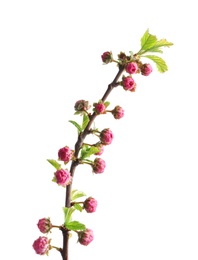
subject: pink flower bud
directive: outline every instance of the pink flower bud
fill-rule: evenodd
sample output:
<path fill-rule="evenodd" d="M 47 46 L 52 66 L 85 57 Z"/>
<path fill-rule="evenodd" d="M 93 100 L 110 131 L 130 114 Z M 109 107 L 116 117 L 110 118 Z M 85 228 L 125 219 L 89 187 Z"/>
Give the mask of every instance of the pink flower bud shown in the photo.
<path fill-rule="evenodd" d="M 86 111 L 90 108 L 89 103 L 88 105 L 88 101 L 82 100 L 80 100 L 76 102 L 74 108 L 75 110 L 79 112 Z"/>
<path fill-rule="evenodd" d="M 112 53 L 110 52 L 104 52 L 101 56 L 103 62 L 107 64 L 111 62 L 112 62 Z"/>
<path fill-rule="evenodd" d="M 34 249 L 37 254 L 42 255 L 48 254 L 48 252 L 50 249 L 50 240 L 46 237 L 43 236 L 42 238 L 41 236 L 36 240 L 34 241 L 33 245 L 32 245 Z"/>
<path fill-rule="evenodd" d="M 137 72 L 138 68 L 138 67 L 137 63 L 133 62 L 131 62 L 127 64 L 125 68 L 126 72 L 130 74 L 133 74 Z"/>
<path fill-rule="evenodd" d="M 99 143 L 95 145 L 99 150 L 96 154 L 95 152 L 95 155 L 101 155 L 104 151 L 104 145 L 101 143 Z"/>
<path fill-rule="evenodd" d="M 129 76 L 127 77 L 123 77 L 122 84 L 124 89 L 126 90 L 130 90 L 131 91 L 135 86 L 135 82 L 133 78 Z"/>
<path fill-rule="evenodd" d="M 51 221 L 50 223 L 50 218 L 43 218 L 39 220 L 37 225 L 40 231 L 40 232 L 44 233 L 48 233 L 50 230 L 52 226 Z"/>
<path fill-rule="evenodd" d="M 104 160 L 100 158 L 95 158 L 94 163 L 92 167 L 93 167 L 93 172 L 97 174 L 99 173 L 103 173 L 106 166 L 106 164 Z"/>
<path fill-rule="evenodd" d="M 58 169 L 55 173 L 55 179 L 54 179 L 57 183 L 59 185 L 65 187 L 71 183 L 72 177 L 71 177 L 69 172 L 67 170 L 61 169 L 59 171 Z"/>
<path fill-rule="evenodd" d="M 86 246 L 92 242 L 94 238 L 93 231 L 91 229 L 87 229 L 84 231 L 82 231 L 78 233 L 78 242 L 81 244 Z"/>
<path fill-rule="evenodd" d="M 85 209 L 87 213 L 92 213 L 96 211 L 97 206 L 97 202 L 94 198 L 91 197 L 87 198 L 84 202 L 84 209 Z"/>
<path fill-rule="evenodd" d="M 96 114 L 101 114 L 105 112 L 106 107 L 103 102 L 98 102 L 100 103 L 94 103 L 94 112 L 96 112 Z"/>
<path fill-rule="evenodd" d="M 116 106 L 112 112 L 113 115 L 115 119 L 119 119 L 123 117 L 124 115 L 124 111 L 122 107 L 118 106 Z"/>
<path fill-rule="evenodd" d="M 58 151 L 58 156 L 61 161 L 64 161 L 64 163 L 67 163 L 72 159 L 74 151 L 72 150 L 67 146 L 66 146 L 62 148 Z"/>
<path fill-rule="evenodd" d="M 141 74 L 145 76 L 148 76 L 153 70 L 151 65 L 147 63 L 145 64 L 143 64 L 141 68 Z"/>
<path fill-rule="evenodd" d="M 112 141 L 114 136 L 113 135 L 112 131 L 108 128 L 103 130 L 102 130 L 100 134 L 100 140 L 102 144 L 107 145 L 111 144 Z"/>

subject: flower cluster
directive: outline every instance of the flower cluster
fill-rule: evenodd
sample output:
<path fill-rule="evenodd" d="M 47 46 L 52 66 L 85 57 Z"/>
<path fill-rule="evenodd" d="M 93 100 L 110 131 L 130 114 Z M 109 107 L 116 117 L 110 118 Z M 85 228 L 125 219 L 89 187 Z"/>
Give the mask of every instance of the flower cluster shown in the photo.
<path fill-rule="evenodd" d="M 54 181 L 59 185 L 63 187 L 65 187 L 71 183 L 72 179 L 72 178 L 69 171 L 66 169 L 59 169 L 61 170 L 57 170 L 54 174 L 54 176 L 53 181 Z"/>
<path fill-rule="evenodd" d="M 51 240 L 44 236 L 40 236 L 39 238 L 35 240 L 32 246 L 36 253 L 40 255 L 48 255 L 49 250 L 53 247 L 50 244 Z M 39 220 L 37 224 L 38 228 L 42 233 L 46 233 L 50 232 L 51 228 L 52 228 L 52 224 L 51 223 L 50 218 L 43 218 Z"/>
<path fill-rule="evenodd" d="M 69 162 L 71 159 L 72 161 L 74 151 L 67 146 L 66 146 L 62 148 L 60 150 L 59 148 L 58 155 L 59 160 L 63 161 L 65 164 Z"/>
<path fill-rule="evenodd" d="M 86 246 L 88 245 L 93 241 L 94 237 L 93 231 L 91 229 L 87 229 L 84 231 L 82 231 L 78 233 L 78 242 L 83 245 Z"/>
<path fill-rule="evenodd" d="M 42 255 L 48 255 L 49 250 L 51 249 L 50 246 L 50 241 L 47 237 L 41 236 L 36 240 L 35 240 L 32 246 L 33 246 L 33 248 L 37 254 Z"/>
<path fill-rule="evenodd" d="M 97 205 L 98 204 L 97 200 L 91 197 L 90 197 L 86 199 L 83 204 L 84 208 L 85 209 L 87 213 L 92 213 L 96 211 Z"/>
<path fill-rule="evenodd" d="M 100 131 L 95 126 L 92 128 L 95 119 L 97 120 L 98 116 L 103 116 L 109 113 L 117 120 L 123 118 L 125 113 L 124 109 L 119 105 L 114 106 L 114 108 L 109 109 L 110 103 L 106 100 L 112 90 L 117 87 L 121 87 L 127 92 L 135 92 L 136 88 L 135 75 L 139 74 L 144 76 L 148 76 L 152 73 L 153 69 L 150 63 L 142 63 L 141 58 L 148 58 L 157 64 L 157 67 L 160 72 L 164 72 L 168 69 L 163 59 L 153 55 L 144 55 L 148 52 L 153 52 L 162 53 L 161 48 L 173 45 L 164 39 L 158 41 L 156 36 L 150 34 L 147 30 L 141 39 L 141 48 L 135 55 L 131 50 L 129 55 L 121 51 L 115 60 L 111 51 L 105 51 L 101 56 L 103 64 L 116 63 L 118 71 L 114 79 L 109 85 L 102 98 L 95 102 L 89 105 L 89 101 L 82 99 L 75 102 L 74 107 L 74 115 L 81 115 L 81 123 L 72 120 L 68 121 L 73 124 L 77 129 L 77 140 L 72 150 L 68 145 L 60 148 L 57 153 L 57 160 L 49 159 L 48 161 L 55 169 L 52 181 L 66 190 L 65 207 L 63 207 L 64 215 L 64 223 L 60 225 L 52 225 L 50 218 L 43 218 L 39 219 L 37 226 L 40 232 L 47 235 L 41 236 L 33 242 L 32 246 L 36 253 L 40 255 L 48 255 L 49 251 L 53 248 L 60 252 L 63 260 L 68 259 L 68 248 L 64 245 L 67 245 L 68 239 L 71 235 L 71 231 L 77 233 L 79 244 L 86 246 L 90 244 L 94 238 L 94 232 L 84 224 L 74 219 L 74 212 L 78 211 L 80 212 L 84 211 L 88 213 L 95 213 L 98 205 L 97 200 L 90 195 L 86 199 L 78 201 L 80 197 L 87 196 L 84 192 L 76 190 L 72 190 L 72 184 L 76 167 L 84 164 L 88 164 L 94 174 L 99 175 L 105 171 L 106 163 L 100 156 L 104 153 L 104 148 L 112 143 L 114 136 L 112 131 L 108 126 Z M 46 236 L 51 232 L 52 228 L 58 228 L 61 232 L 63 236 L 63 248 L 59 248 L 51 245 L 51 240 Z M 87 143 L 86 138 L 89 134 L 93 134 L 97 141 L 93 143 Z M 70 163 L 70 169 L 65 169 L 65 165 L 69 166 Z"/>

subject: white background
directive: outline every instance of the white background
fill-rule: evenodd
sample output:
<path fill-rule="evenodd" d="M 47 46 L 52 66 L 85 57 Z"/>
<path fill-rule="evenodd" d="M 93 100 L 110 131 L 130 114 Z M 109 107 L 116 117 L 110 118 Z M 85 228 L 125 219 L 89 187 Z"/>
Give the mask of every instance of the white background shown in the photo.
<path fill-rule="evenodd" d="M 197 114 L 198 110 L 197 95 L 197 14 L 196 1 L 103 1 L 88 1 L 2 0 L 0 4 L 0 111 L 1 115 L 0 140 L 1 172 L 0 194 L 1 206 L 0 225 L 1 259 L 27 259 L 36 260 L 43 257 L 35 254 L 32 248 L 33 241 L 41 235 L 36 225 L 41 217 L 51 217 L 53 224 L 63 224 L 64 189 L 51 182 L 54 170 L 46 159 L 56 159 L 58 149 L 66 145 L 73 147 L 76 140 L 76 130 L 67 120 L 78 120 L 73 111 L 74 102 L 83 98 L 93 103 L 100 99 L 117 72 L 117 68 L 114 64 L 102 65 L 101 53 L 111 50 L 115 57 L 120 52 L 138 51 L 140 47 L 140 39 L 147 28 L 160 39 L 164 38 L 174 43 L 173 47 L 164 49 L 163 57 L 169 68 L 168 72 L 160 75 L 154 65 L 153 73 L 148 77 L 136 76 L 137 89 L 135 93 L 126 92 L 120 87 L 109 96 L 110 108 L 120 104 L 125 110 L 125 117 L 117 121 L 110 115 L 98 117 L 95 125 L 100 129 L 110 127 L 114 134 L 112 145 L 108 146 L 102 156 L 108 166 L 102 175 L 93 175 L 89 166 L 79 166 L 76 172 L 73 186 L 98 200 L 97 212 L 93 214 L 75 214 L 75 218 L 94 230 L 95 239 L 87 248 L 75 243 L 77 238 L 74 234 L 70 241 L 70 260 L 87 259 L 179 260 L 198 260 L 198 254 L 198 173 L 197 158 L 198 137 Z M 51 236 L 53 245 L 62 246 L 61 232 L 53 230 Z M 55 260 L 61 259 L 59 253 L 52 249 L 48 259 Z"/>

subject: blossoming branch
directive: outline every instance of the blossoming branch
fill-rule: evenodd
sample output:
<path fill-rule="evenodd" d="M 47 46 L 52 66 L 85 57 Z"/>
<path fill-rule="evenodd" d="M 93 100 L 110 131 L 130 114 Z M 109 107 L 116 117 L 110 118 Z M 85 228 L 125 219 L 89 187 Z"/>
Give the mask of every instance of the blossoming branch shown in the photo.
<path fill-rule="evenodd" d="M 114 137 L 112 130 L 108 127 L 101 130 L 92 126 L 96 117 L 111 113 L 113 117 L 117 120 L 121 119 L 124 115 L 124 109 L 118 105 L 110 109 L 110 102 L 106 101 L 111 91 L 118 87 L 122 87 L 124 91 L 135 92 L 136 89 L 135 74 L 140 74 L 144 76 L 149 76 L 153 71 L 153 66 L 149 63 L 143 63 L 141 59 L 144 58 L 150 59 L 156 66 L 158 71 L 162 73 L 166 72 L 168 68 L 164 60 L 160 57 L 151 53 L 163 53 L 162 47 L 171 47 L 173 44 L 165 39 L 158 40 L 156 36 L 149 33 L 147 29 L 141 39 L 141 48 L 135 55 L 131 50 L 128 56 L 125 52 L 120 52 L 115 59 L 111 51 L 107 51 L 102 54 L 101 58 L 104 64 L 115 63 L 118 68 L 118 72 L 113 80 L 108 86 L 102 98 L 90 106 L 88 100 L 79 100 L 74 105 L 75 115 L 82 116 L 82 125 L 72 120 L 68 121 L 73 124 L 77 129 L 78 133 L 78 137 L 73 149 L 65 145 L 57 151 L 57 159 L 48 159 L 48 161 L 55 169 L 52 180 L 58 185 L 66 189 L 65 200 L 65 204 L 63 209 L 64 215 L 64 221 L 59 225 L 52 224 L 50 218 L 46 217 L 39 219 L 37 225 L 40 232 L 47 235 L 41 236 L 33 242 L 33 248 L 38 255 L 47 255 L 51 249 L 56 249 L 60 254 L 63 260 L 69 260 L 69 240 L 71 232 L 76 232 L 79 244 L 86 246 L 90 244 L 94 238 L 94 231 L 79 221 L 73 219 L 73 214 L 76 210 L 82 212 L 83 210 L 90 214 L 96 211 L 98 203 L 96 199 L 91 196 L 87 196 L 84 192 L 77 190 L 72 190 L 72 184 L 76 167 L 85 164 L 89 165 L 91 170 L 95 174 L 101 174 L 105 171 L 106 163 L 100 156 L 103 154 L 106 146 L 111 144 Z M 52 245 L 52 239 L 47 237 L 53 228 L 57 228 L 61 231 L 63 238 L 63 246 L 59 247 Z M 91 134 L 98 138 L 96 143 L 86 143 L 86 137 Z M 87 198 L 82 200 L 83 196 Z M 70 163 L 70 169 L 68 166 Z"/>

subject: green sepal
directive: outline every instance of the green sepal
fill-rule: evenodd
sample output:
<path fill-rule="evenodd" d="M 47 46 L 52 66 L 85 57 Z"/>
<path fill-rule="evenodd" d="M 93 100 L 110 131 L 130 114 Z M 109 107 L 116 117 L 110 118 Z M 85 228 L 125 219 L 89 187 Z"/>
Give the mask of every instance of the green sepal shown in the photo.
<path fill-rule="evenodd" d="M 153 55 L 144 55 L 146 56 L 142 56 L 150 59 L 154 62 L 155 62 L 156 65 L 159 72 L 163 73 L 168 70 L 168 68 L 165 61 L 160 57 Z"/>
<path fill-rule="evenodd" d="M 78 132 L 78 133 L 82 132 L 82 129 L 80 125 L 76 122 L 72 120 L 69 120 L 70 124 L 71 123 L 77 128 Z"/>
<path fill-rule="evenodd" d="M 89 122 L 90 121 L 89 117 L 85 112 L 83 115 L 83 120 L 81 129 L 84 130 Z"/>
<path fill-rule="evenodd" d="M 73 114 L 76 115 L 82 114 L 82 111 L 77 111 Z"/>
<path fill-rule="evenodd" d="M 48 162 L 55 167 L 56 170 L 60 170 L 61 168 L 61 164 L 59 164 L 56 160 L 52 159 L 47 159 Z"/>
<path fill-rule="evenodd" d="M 57 182 L 57 181 L 55 177 L 53 177 L 52 182 Z"/>
<path fill-rule="evenodd" d="M 71 207 L 69 208 L 65 207 L 63 208 L 64 214 L 64 225 L 65 225 L 70 222 L 71 222 L 72 214 L 75 210 L 75 208 Z"/>
<path fill-rule="evenodd" d="M 71 193 L 71 201 L 73 201 L 81 197 L 86 196 L 86 194 L 84 192 L 76 190 L 73 190 Z"/>
<path fill-rule="evenodd" d="M 74 208 L 79 211 L 82 212 L 83 208 L 80 204 L 74 204 Z"/>
<path fill-rule="evenodd" d="M 70 222 L 65 224 L 65 226 L 67 229 L 75 231 L 80 230 L 84 231 L 86 228 L 87 227 L 83 224 L 77 221 L 72 221 Z"/>

